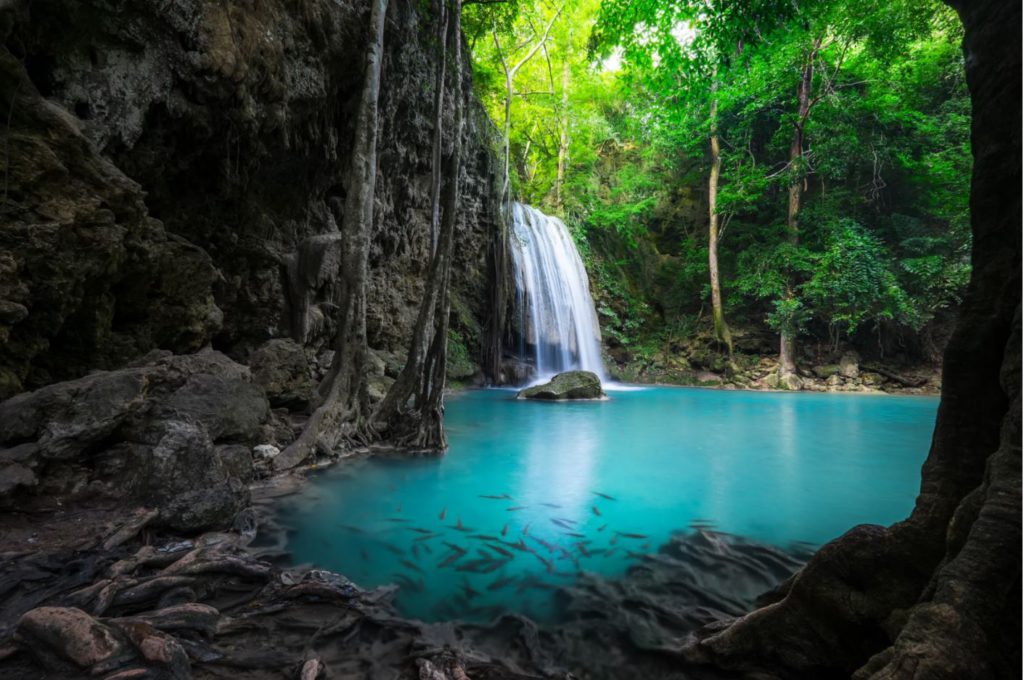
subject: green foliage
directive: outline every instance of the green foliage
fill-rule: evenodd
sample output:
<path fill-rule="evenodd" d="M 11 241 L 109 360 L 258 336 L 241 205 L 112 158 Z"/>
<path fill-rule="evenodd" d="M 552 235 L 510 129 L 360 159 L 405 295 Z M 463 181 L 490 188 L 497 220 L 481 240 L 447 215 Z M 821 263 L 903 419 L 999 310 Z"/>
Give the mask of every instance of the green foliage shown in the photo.
<path fill-rule="evenodd" d="M 475 87 L 495 121 L 504 119 L 504 78 L 494 40 L 512 46 L 525 44 L 559 10 L 548 44 L 518 75 L 512 109 L 513 186 L 517 197 L 565 217 L 590 270 L 605 336 L 641 354 L 691 328 L 709 301 L 706 188 L 711 131 L 716 130 L 721 144 L 719 264 L 728 311 L 763 321 L 774 330 L 816 334 L 827 328 L 831 339 L 882 325 L 918 330 L 959 300 L 969 276 L 970 103 L 964 77 L 960 27 L 954 12 L 936 0 L 551 0 L 466 6 L 465 21 L 474 57 Z M 813 108 L 805 121 L 798 120 L 796 93 L 803 66 L 811 59 Z M 803 188 L 798 237 L 786 229 L 787 191 L 794 183 Z M 803 124 L 803 154 L 789 161 L 796 124 Z M 559 186 L 559 157 L 567 162 Z"/>

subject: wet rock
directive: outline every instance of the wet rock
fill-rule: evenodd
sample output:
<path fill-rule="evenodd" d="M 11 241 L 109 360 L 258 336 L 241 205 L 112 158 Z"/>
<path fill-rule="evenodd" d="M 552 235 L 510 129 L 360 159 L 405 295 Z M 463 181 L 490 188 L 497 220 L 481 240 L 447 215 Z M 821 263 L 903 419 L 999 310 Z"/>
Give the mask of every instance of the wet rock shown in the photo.
<path fill-rule="evenodd" d="M 299 407 L 309 402 L 313 388 L 310 366 L 303 347 L 291 339 L 278 338 L 266 342 L 255 351 L 250 358 L 249 365 L 253 373 L 254 381 L 263 388 L 272 406 Z"/>
<path fill-rule="evenodd" d="M 9 463 L 5 464 L 0 464 L 0 496 L 6 495 L 20 487 L 31 487 L 36 485 L 38 481 L 32 470 L 18 463 Z"/>
<path fill-rule="evenodd" d="M 216 455 L 227 474 L 244 482 L 251 482 L 254 477 L 253 453 L 247 446 L 235 444 L 216 446 Z"/>
<path fill-rule="evenodd" d="M 199 603 L 187 603 L 163 608 L 126 618 L 112 619 L 111 623 L 119 624 L 144 623 L 156 629 L 166 632 L 187 631 L 209 636 L 215 632 L 220 615 L 219 611 L 211 606 Z"/>
<path fill-rule="evenodd" d="M 598 399 L 606 398 L 597 375 L 588 371 L 568 371 L 554 376 L 550 382 L 524 389 L 518 393 L 517 398 L 522 399 L 545 400 L 575 400 Z"/>

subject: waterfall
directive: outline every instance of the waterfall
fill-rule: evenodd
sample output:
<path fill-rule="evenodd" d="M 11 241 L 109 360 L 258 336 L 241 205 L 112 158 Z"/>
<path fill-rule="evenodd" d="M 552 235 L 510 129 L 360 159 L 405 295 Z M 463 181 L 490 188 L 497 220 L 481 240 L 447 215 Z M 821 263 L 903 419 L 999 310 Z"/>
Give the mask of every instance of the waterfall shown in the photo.
<path fill-rule="evenodd" d="M 547 378 L 562 371 L 580 369 L 595 372 L 604 383 L 606 378 L 600 352 L 600 331 L 586 272 L 579 254 L 564 222 L 527 205 L 516 203 L 512 205 L 512 231 L 511 235 L 520 357 L 533 360 L 538 378 Z"/>

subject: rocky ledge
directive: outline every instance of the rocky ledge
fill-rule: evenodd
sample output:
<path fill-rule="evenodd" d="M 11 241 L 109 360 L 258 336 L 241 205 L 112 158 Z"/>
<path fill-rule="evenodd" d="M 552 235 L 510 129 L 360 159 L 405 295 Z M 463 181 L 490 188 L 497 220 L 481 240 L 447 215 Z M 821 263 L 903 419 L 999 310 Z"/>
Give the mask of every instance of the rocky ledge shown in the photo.
<path fill-rule="evenodd" d="M 547 383 L 526 388 L 518 393 L 517 399 L 525 399 L 547 401 L 607 399 L 602 387 L 599 377 L 591 371 L 568 371 L 556 375 Z"/>

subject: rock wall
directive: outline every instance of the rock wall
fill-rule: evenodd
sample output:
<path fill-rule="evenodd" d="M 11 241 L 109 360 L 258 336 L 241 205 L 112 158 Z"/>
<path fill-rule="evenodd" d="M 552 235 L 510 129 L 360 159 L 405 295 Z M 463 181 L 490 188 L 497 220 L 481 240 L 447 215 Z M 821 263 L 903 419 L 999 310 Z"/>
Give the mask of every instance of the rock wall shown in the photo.
<path fill-rule="evenodd" d="M 338 231 L 368 20 L 368 2 L 303 1 L 155 2 L 45 0 L 13 3 L 0 10 L 0 108 L 8 119 L 0 159 L 4 180 L 0 240 L 0 398 L 100 368 L 115 368 L 155 347 L 190 353 L 209 343 L 241 362 L 269 338 L 297 337 L 313 357 L 331 336 L 333 277 L 329 270 L 299 292 L 288 268 L 302 251 Z M 375 224 L 368 303 L 370 344 L 392 361 L 402 356 L 418 305 L 427 266 L 434 24 L 414 0 L 392 0 L 387 18 Z M 470 358 L 478 356 L 488 291 L 487 247 L 498 218 L 489 122 L 475 103 L 467 124 L 461 212 L 453 289 L 453 326 Z"/>

